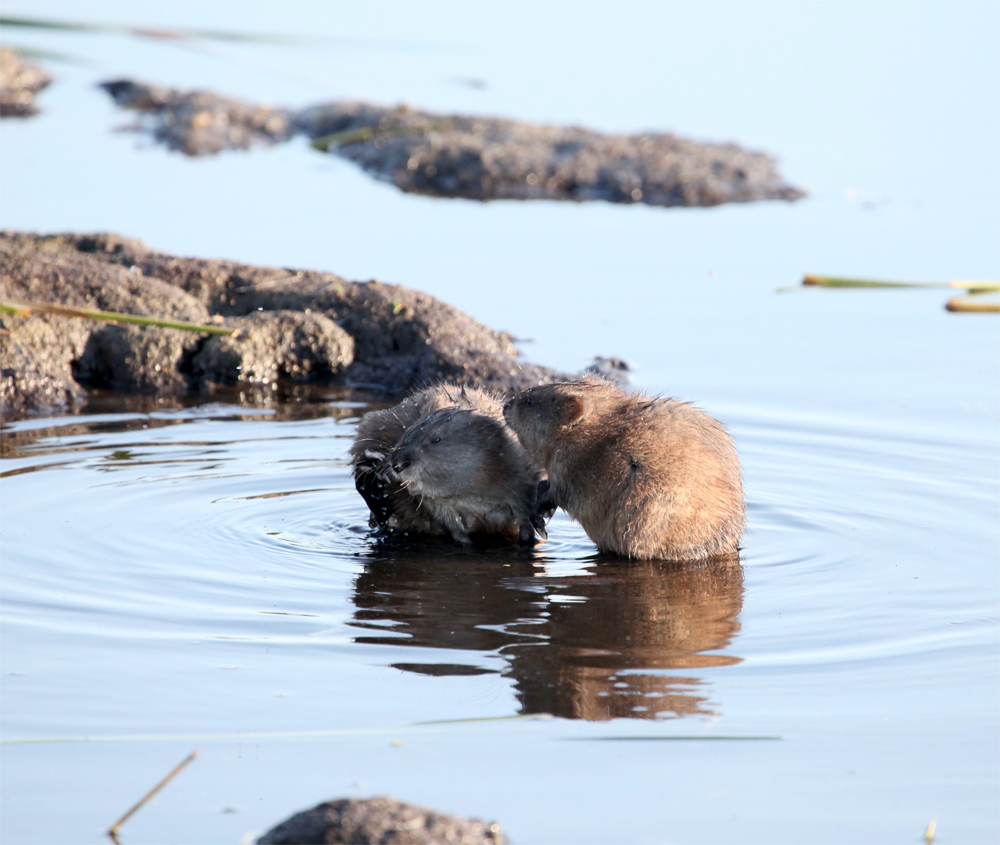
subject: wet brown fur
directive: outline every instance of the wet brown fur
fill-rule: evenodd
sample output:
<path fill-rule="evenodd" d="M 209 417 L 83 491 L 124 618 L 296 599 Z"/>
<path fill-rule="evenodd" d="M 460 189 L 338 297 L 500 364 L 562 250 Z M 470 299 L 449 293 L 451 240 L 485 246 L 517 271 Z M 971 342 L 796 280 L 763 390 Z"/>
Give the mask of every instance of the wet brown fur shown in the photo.
<path fill-rule="evenodd" d="M 392 408 L 367 414 L 361 419 L 351 451 L 356 485 L 372 511 L 371 524 L 390 531 L 449 536 L 467 544 L 473 535 L 495 535 L 527 545 L 533 544 L 536 530 L 544 538 L 544 522 L 533 513 L 539 475 L 504 420 L 501 403 L 495 396 L 477 389 L 438 385 L 410 396 Z"/>
<path fill-rule="evenodd" d="M 687 403 L 628 393 L 602 379 L 588 379 L 577 382 L 541 386 L 519 393 L 505 405 L 505 417 L 532 459 L 548 473 L 550 504 L 562 507 L 581 524 L 600 550 L 638 559 L 681 559 L 704 558 L 736 551 L 745 525 L 745 510 L 739 462 L 729 435 L 719 422 Z"/>

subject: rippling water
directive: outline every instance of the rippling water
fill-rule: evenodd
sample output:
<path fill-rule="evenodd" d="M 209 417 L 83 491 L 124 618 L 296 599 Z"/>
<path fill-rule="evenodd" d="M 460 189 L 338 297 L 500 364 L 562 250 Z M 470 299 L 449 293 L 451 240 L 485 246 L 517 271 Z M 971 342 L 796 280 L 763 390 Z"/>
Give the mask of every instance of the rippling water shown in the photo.
<path fill-rule="evenodd" d="M 873 841 L 890 841 L 901 820 L 885 813 L 885 800 L 905 817 L 973 807 L 984 801 L 992 762 L 975 751 L 997 737 L 988 692 L 996 687 L 995 507 L 999 464 L 993 443 L 972 438 L 939 440 L 932 433 L 887 431 L 854 419 L 768 419 L 750 409 L 729 409 L 746 470 L 751 525 L 741 560 L 697 565 L 600 561 L 580 527 L 558 515 L 547 543 L 532 551 L 468 551 L 448 543 L 402 547 L 373 538 L 349 473 L 347 447 L 363 405 L 337 401 L 259 411 L 217 404 L 172 410 L 96 414 L 14 423 L 4 428 L 4 737 L 50 741 L 6 747 L 5 788 L 24 794 L 23 772 L 42 778 L 93 826 L 112 819 L 122 799 L 73 782 L 111 765 L 133 772 L 139 759 L 167 765 L 192 744 L 202 745 L 203 760 L 185 776 L 190 807 L 166 829 L 184 841 L 231 841 L 278 820 L 282 804 L 377 789 L 432 803 L 443 783 L 536 841 L 653 841 L 648 811 L 612 823 L 606 807 L 714 799 L 728 811 L 705 838 L 682 812 L 680 840 L 728 841 L 755 820 L 759 790 L 780 791 L 789 808 L 747 841 L 794 837 L 796 814 L 824 820 L 819 841 L 859 840 L 859 830 L 874 830 Z M 990 822 L 974 815 L 958 828 L 974 839 Z M 465 721 L 550 713 L 548 722 Z M 139 841 L 165 820 L 133 821 Z M 838 824 L 836 808 L 847 802 L 855 816 Z M 956 784 L 950 764 L 958 760 L 968 779 Z M 595 754 L 610 776 L 592 779 Z M 53 742 L 86 737 L 111 744 Z"/>

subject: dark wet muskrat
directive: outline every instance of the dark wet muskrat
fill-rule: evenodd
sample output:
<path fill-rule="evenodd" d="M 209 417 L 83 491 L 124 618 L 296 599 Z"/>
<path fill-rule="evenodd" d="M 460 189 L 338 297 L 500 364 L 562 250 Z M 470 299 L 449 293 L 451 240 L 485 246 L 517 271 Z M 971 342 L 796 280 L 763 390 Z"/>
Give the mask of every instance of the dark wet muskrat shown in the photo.
<path fill-rule="evenodd" d="M 370 523 L 389 532 L 448 536 L 467 544 L 478 534 L 531 546 L 536 532 L 545 537 L 543 520 L 534 514 L 539 475 L 516 437 L 503 420 L 501 401 L 485 391 L 440 385 L 410 396 L 391 409 L 367 413 L 360 421 L 352 452 L 356 486 L 372 512 Z"/>
<path fill-rule="evenodd" d="M 591 379 L 537 387 L 521 392 L 505 404 L 505 418 L 536 465 L 548 473 L 548 505 L 560 506 L 579 522 L 600 550 L 638 559 L 692 559 L 736 552 L 745 524 L 745 509 L 739 461 L 731 439 L 721 423 L 689 404 L 627 392 L 605 380 Z"/>

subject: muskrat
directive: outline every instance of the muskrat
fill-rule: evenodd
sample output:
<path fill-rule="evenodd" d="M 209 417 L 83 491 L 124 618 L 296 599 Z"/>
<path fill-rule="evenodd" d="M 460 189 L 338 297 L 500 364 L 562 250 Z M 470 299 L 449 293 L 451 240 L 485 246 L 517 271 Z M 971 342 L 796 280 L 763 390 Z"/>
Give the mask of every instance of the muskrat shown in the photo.
<path fill-rule="evenodd" d="M 736 552 L 746 521 L 740 466 L 733 443 L 721 423 L 687 403 L 626 392 L 606 380 L 588 378 L 581 381 L 540 386 L 519 393 L 504 405 L 505 418 L 534 462 L 548 474 L 548 491 L 537 507 L 559 506 L 580 523 L 599 550 L 638 559 L 692 559 Z"/>
<path fill-rule="evenodd" d="M 410 396 L 391 409 L 367 413 L 359 424 L 352 454 L 356 486 L 371 510 L 370 524 L 388 531 L 450 536 L 461 543 L 470 543 L 473 535 L 495 535 L 532 546 L 536 532 L 545 538 L 544 520 L 535 513 L 539 474 L 504 419 L 499 398 L 477 389 L 438 385 Z"/>

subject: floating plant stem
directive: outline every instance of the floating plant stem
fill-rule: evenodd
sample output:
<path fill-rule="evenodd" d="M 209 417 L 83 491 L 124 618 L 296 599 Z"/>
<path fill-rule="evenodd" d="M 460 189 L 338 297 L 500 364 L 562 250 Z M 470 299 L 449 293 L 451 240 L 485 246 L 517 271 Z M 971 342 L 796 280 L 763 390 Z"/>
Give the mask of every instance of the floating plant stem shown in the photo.
<path fill-rule="evenodd" d="M 42 302 L 13 300 L 0 300 L 0 311 L 24 316 L 33 312 L 119 323 L 152 326 L 234 337 L 240 337 L 240 330 L 216 326 L 201 325 L 184 321 L 164 320 L 136 315 Z"/>
<path fill-rule="evenodd" d="M 781 741 L 783 737 L 776 735 L 719 735 L 707 734 L 705 735 L 637 735 L 574 737 L 563 737 L 568 741 Z"/>
<path fill-rule="evenodd" d="M 62 31 L 67 32 L 112 34 L 171 41 L 212 40 L 216 41 L 257 44 L 296 45 L 333 44 L 355 48 L 406 51 L 417 49 L 439 51 L 443 49 L 451 51 L 455 48 L 447 43 L 418 41 L 357 38 L 341 38 L 321 35 L 299 36 L 271 33 L 192 28 L 141 26 L 127 24 L 0 15 L 0 26 Z"/>
<path fill-rule="evenodd" d="M 176 741 L 207 742 L 239 742 L 277 740 L 332 739 L 347 737 L 408 733 L 415 731 L 421 733 L 438 729 L 447 730 L 449 726 L 475 723 L 494 722 L 501 723 L 552 719 L 552 715 L 545 713 L 533 714 L 522 714 L 494 717 L 478 717 L 418 722 L 401 725 L 378 727 L 280 731 L 235 732 L 186 734 L 105 735 L 89 736 L 50 736 L 0 739 L 0 745 L 52 744 L 57 743 L 100 743 Z"/>
<path fill-rule="evenodd" d="M 928 282 L 896 281 L 850 278 L 823 276 L 808 274 L 803 277 L 802 286 L 819 286 L 833 288 L 878 288 L 891 287 L 910 288 L 914 287 L 931 288 L 945 288 L 984 292 L 1000 292 L 1000 282 L 990 281 L 971 281 L 957 280 L 946 282 Z"/>
<path fill-rule="evenodd" d="M 424 721 L 413 723 L 415 725 L 441 725 L 486 722 L 509 721 L 519 720 L 524 721 L 545 721 L 553 718 L 552 714 L 546 713 L 534 713 L 530 714 L 520 714 L 490 717 L 477 717 L 456 719 L 436 720 Z"/>
<path fill-rule="evenodd" d="M 936 829 L 936 819 L 932 819 L 928 824 L 925 830 L 924 837 L 923 836 L 926 845 L 932 845 L 935 839 Z"/>
<path fill-rule="evenodd" d="M 968 295 L 951 298 L 945 305 L 946 310 L 954 312 L 981 313 L 985 313 L 1000 312 L 1000 302 L 994 301 L 982 301 L 977 299 L 972 295 Z"/>
<path fill-rule="evenodd" d="M 31 47 L 8 43 L 4 45 L 16 51 L 21 57 L 41 61 L 59 62 L 84 67 L 98 67 L 95 63 L 84 58 L 64 52 L 53 51 Z"/>
<path fill-rule="evenodd" d="M 32 28 L 76 32 L 123 34 L 141 37 L 169 40 L 209 39 L 236 42 L 291 44 L 301 43 L 303 39 L 280 35 L 244 33 L 225 30 L 219 30 L 176 28 L 140 27 L 121 24 L 115 24 L 31 18 L 4 15 L 0 17 L 0 25 L 10 27 Z"/>
<path fill-rule="evenodd" d="M 127 820 L 155 795 L 172 779 L 200 754 L 196 748 L 179 764 L 147 793 L 131 808 L 112 825 L 107 832 L 113 841 L 117 841 L 117 834 L 120 827 Z"/>
<path fill-rule="evenodd" d="M 1000 302 L 977 300 L 977 296 L 984 293 L 1000 293 L 1000 282 L 994 281 L 954 280 L 946 282 L 919 282 L 864 279 L 822 276 L 808 274 L 803 277 L 802 286 L 817 286 L 831 288 L 934 288 L 966 291 L 965 295 L 952 298 L 945 305 L 946 310 L 956 312 L 1000 313 Z M 780 293 L 794 288 L 779 288 Z"/>
<path fill-rule="evenodd" d="M 1000 292 L 1000 282 L 994 281 L 953 280 L 948 282 L 948 288 L 965 290 L 972 294 L 986 293 L 991 292 Z"/>

